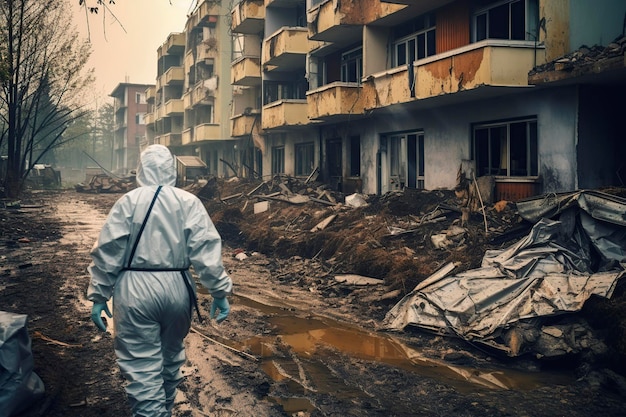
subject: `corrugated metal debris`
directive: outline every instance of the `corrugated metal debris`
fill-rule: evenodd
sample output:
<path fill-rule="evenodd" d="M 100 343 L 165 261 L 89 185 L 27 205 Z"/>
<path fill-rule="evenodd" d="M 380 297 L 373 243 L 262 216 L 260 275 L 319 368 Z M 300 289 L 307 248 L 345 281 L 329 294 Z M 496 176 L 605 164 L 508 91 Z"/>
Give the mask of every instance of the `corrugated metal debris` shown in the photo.
<path fill-rule="evenodd" d="M 501 350 L 512 356 L 530 352 L 540 356 L 552 356 L 564 351 L 571 353 L 581 349 L 581 340 L 587 332 L 581 330 L 581 323 L 573 322 L 565 328 L 554 327 L 546 318 L 580 311 L 590 296 L 611 297 L 618 282 L 626 273 L 626 199 L 594 191 L 579 191 L 574 193 L 542 196 L 519 202 L 517 206 L 520 217 L 537 222 L 528 235 L 506 249 L 487 251 L 479 268 L 450 275 L 455 265 L 449 264 L 419 284 L 387 313 L 383 325 L 390 330 L 401 330 L 408 326 L 414 326 L 443 334 L 452 335 Z"/>

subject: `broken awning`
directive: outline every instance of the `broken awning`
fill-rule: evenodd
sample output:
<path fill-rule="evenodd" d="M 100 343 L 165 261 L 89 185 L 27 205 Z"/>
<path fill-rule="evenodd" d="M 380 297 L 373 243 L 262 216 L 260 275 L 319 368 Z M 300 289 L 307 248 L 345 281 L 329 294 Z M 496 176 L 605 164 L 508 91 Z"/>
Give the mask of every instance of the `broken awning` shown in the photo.
<path fill-rule="evenodd" d="M 525 320 L 579 311 L 587 299 L 592 295 L 610 298 L 618 281 L 625 273 L 626 228 L 621 219 L 626 211 L 626 200 L 597 193 L 579 192 L 555 197 L 549 205 L 545 199 L 528 200 L 517 207 L 520 215 L 526 219 L 540 218 L 527 236 L 505 250 L 487 251 L 479 268 L 451 275 L 454 265 L 449 264 L 422 282 L 388 312 L 383 322 L 385 327 L 392 330 L 401 330 L 410 325 L 444 334 L 455 335 L 469 341 L 480 342 L 516 354 L 498 338 L 503 331 L 515 323 Z M 557 219 L 541 217 L 548 214 Z"/>

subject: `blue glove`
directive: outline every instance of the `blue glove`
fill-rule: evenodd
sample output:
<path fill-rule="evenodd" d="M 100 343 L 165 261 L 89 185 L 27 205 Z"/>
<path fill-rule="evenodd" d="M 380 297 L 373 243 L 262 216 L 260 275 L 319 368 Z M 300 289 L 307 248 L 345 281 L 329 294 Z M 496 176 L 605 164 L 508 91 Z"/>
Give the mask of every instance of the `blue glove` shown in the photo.
<path fill-rule="evenodd" d="M 93 322 L 94 322 L 98 329 L 105 333 L 106 327 L 101 316 L 103 310 L 111 319 L 112 315 L 106 303 L 94 303 L 92 309 L 91 318 Z"/>
<path fill-rule="evenodd" d="M 211 304 L 210 315 L 211 318 L 215 318 L 218 324 L 225 320 L 229 314 L 230 310 L 230 306 L 228 301 L 226 297 L 218 298 L 214 297 Z M 219 313 L 216 318 L 215 316 L 219 309 Z"/>

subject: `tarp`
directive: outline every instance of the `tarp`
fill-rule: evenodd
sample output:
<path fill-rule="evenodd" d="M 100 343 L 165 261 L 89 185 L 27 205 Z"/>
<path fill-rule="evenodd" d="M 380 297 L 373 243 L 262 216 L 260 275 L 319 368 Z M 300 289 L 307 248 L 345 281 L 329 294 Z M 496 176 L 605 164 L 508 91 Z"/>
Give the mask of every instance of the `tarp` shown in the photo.
<path fill-rule="evenodd" d="M 26 315 L 0 311 L 0 417 L 8 417 L 24 410 L 45 393 L 44 384 L 37 374 L 33 372 L 34 361 L 31 351 L 31 341 L 26 327 L 27 319 Z"/>
<path fill-rule="evenodd" d="M 444 334 L 455 335 L 467 340 L 482 343 L 505 351 L 513 356 L 523 351 L 502 338 L 504 331 L 522 320 L 541 326 L 541 322 L 534 319 L 579 311 L 590 296 L 611 297 L 619 279 L 625 275 L 626 259 L 624 252 L 626 245 L 626 200 L 596 192 L 580 192 L 560 196 L 550 196 L 526 200 L 518 205 L 518 213 L 527 220 L 538 220 L 528 235 L 506 249 L 487 251 L 479 268 L 451 275 L 455 265 L 448 265 L 419 284 L 387 313 L 382 325 L 391 330 L 401 330 L 410 325 Z M 559 219 L 547 219 L 546 214 Z"/>

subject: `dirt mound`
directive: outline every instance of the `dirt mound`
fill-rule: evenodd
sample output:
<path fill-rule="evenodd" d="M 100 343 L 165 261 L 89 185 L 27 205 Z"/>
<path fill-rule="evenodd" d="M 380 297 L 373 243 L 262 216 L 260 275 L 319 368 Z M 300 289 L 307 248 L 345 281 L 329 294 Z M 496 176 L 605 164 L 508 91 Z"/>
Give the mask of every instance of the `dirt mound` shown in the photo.
<path fill-rule="evenodd" d="M 285 262 L 276 266 L 275 274 L 282 280 L 296 281 L 301 286 L 313 287 L 330 296 L 341 294 L 354 297 L 354 303 L 366 302 L 379 307 L 378 318 L 419 283 L 451 261 L 460 270 L 478 268 L 486 250 L 506 247 L 526 235 L 532 226 L 518 215 L 515 204 L 507 201 L 468 210 L 467 199 L 451 190 L 408 190 L 381 195 L 360 195 L 365 204 L 353 206 L 346 201 L 348 196 L 329 190 L 323 183 L 305 182 L 289 177 L 276 177 L 266 182 L 236 179 L 210 181 L 207 185 L 199 184 L 189 190 L 199 195 L 212 195 L 217 197 L 205 199 L 205 204 L 223 238 L 231 246 L 250 252 L 259 252 Z M 619 289 L 611 300 L 593 300 L 582 312 L 608 339 L 617 358 L 626 358 L 626 295 Z M 384 289 L 375 294 L 338 287 L 333 277 L 337 274 L 355 274 L 384 280 Z M 624 189 L 611 188 L 601 191 L 619 196 L 624 194 Z M 614 318 L 608 324 L 604 317 Z M 289 265 L 299 265 L 290 271 Z M 302 259 L 309 261 L 303 266 Z"/>

